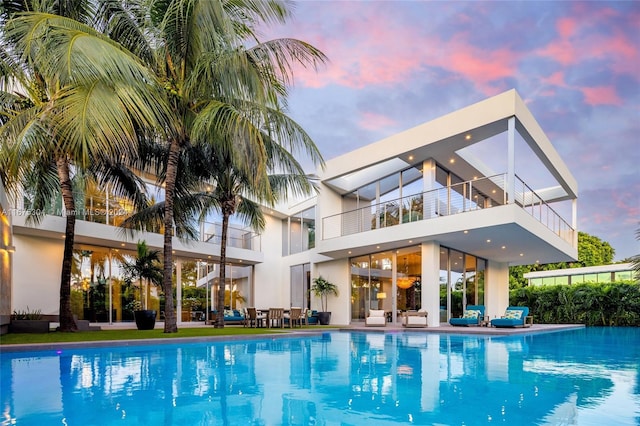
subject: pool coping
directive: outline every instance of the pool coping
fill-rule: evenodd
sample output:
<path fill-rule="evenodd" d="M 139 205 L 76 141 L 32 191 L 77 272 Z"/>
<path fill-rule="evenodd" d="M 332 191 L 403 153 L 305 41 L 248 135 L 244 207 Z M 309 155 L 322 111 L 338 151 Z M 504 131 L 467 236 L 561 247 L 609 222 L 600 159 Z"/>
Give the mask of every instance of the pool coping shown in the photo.
<path fill-rule="evenodd" d="M 393 325 L 382 327 L 368 327 L 359 324 L 341 327 L 330 327 L 319 329 L 288 330 L 262 334 L 179 337 L 140 339 L 89 341 L 41 343 L 0 345 L 0 354 L 5 353 L 67 349 L 83 349 L 113 347 L 144 346 L 163 344 L 196 343 L 224 341 L 232 341 L 263 340 L 312 336 L 332 332 L 353 332 L 404 333 L 416 333 L 501 336 L 540 334 L 586 328 L 581 324 L 535 324 L 531 327 L 505 328 L 483 327 L 456 327 L 444 324 L 439 327 L 409 328 Z"/>

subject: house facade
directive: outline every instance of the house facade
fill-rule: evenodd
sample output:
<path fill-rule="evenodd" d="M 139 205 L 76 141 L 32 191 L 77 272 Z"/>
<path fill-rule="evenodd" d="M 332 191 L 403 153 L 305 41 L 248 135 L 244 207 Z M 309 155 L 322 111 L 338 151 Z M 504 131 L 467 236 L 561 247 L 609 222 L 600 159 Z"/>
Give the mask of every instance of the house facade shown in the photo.
<path fill-rule="evenodd" d="M 370 309 L 385 309 L 390 321 L 398 321 L 403 310 L 426 309 L 429 326 L 436 326 L 461 313 L 466 304 L 485 304 L 488 316 L 499 316 L 508 304 L 508 267 L 512 265 L 569 261 L 577 259 L 577 183 L 559 155 L 518 94 L 511 90 L 328 161 L 318 173 L 320 186 L 317 196 L 273 209 L 265 208 L 266 229 L 259 235 L 241 226 L 233 227 L 227 253 L 225 302 L 230 308 L 306 306 L 320 311 L 320 300 L 309 291 L 313 278 L 321 276 L 339 286 L 339 296 L 329 297 L 328 310 L 332 312 L 331 324 L 342 325 L 363 321 Z M 162 249 L 162 234 L 149 232 L 127 237 L 117 226 L 129 212 L 126 204 L 102 189 L 83 196 L 84 209 L 76 227 L 76 252 L 72 294 L 73 313 L 93 321 L 117 322 L 131 320 L 130 301 L 140 299 L 149 307 L 162 311 L 162 298 L 155 289 L 146 289 L 123 278 L 120 265 L 134 254 L 136 242 L 143 239 L 151 248 Z M 36 227 L 29 223 L 24 197 L 14 197 L 10 211 L 12 241 L 10 290 L 11 309 L 33 308 L 54 316 L 57 312 L 64 229 L 63 212 L 50 211 Z M 175 277 L 179 321 L 201 320 L 203 311 L 208 313 L 219 271 L 219 223 L 202 221 L 198 241 L 174 241 Z"/>

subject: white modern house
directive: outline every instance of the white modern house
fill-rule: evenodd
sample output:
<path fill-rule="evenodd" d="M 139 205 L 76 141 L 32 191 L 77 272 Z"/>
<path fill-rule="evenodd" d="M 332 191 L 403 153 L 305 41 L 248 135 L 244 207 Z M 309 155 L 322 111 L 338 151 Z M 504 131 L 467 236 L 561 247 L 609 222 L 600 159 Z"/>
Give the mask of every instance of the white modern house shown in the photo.
<path fill-rule="evenodd" d="M 241 227 L 233 229 L 228 250 L 227 288 L 230 306 L 278 307 L 304 306 L 320 310 L 320 301 L 308 292 L 314 277 L 322 276 L 339 286 L 339 296 L 328 298 L 333 324 L 344 325 L 364 320 L 370 309 L 385 309 L 391 322 L 404 310 L 427 309 L 429 326 L 435 326 L 460 313 L 466 304 L 485 304 L 488 316 L 500 315 L 508 304 L 508 267 L 512 265 L 569 261 L 577 259 L 577 182 L 516 91 L 511 90 L 328 161 L 324 170 L 318 170 L 320 189 L 318 196 L 274 209 L 265 208 L 267 227 L 260 235 Z M 76 223 L 76 266 L 72 283 L 76 312 L 93 321 L 127 321 L 127 302 L 139 294 L 122 279 L 119 265 L 135 252 L 136 241 L 144 239 L 151 248 L 162 249 L 162 234 L 146 233 L 128 239 L 117 226 L 127 213 L 126 205 L 103 188 L 83 197 L 87 214 Z M 54 211 L 35 228 L 22 213 L 3 218 L 2 319 L 9 310 L 32 308 L 54 316 L 57 312 L 64 229 L 64 219 Z M 208 311 L 213 286 L 219 273 L 219 224 L 201 223 L 199 241 L 174 240 L 178 320 L 194 321 L 193 311 Z M 204 304 L 189 305 L 199 288 L 209 294 Z M 28 207 L 22 202 L 11 201 L 9 212 L 21 212 Z M 148 304 L 163 309 L 152 291 Z"/>

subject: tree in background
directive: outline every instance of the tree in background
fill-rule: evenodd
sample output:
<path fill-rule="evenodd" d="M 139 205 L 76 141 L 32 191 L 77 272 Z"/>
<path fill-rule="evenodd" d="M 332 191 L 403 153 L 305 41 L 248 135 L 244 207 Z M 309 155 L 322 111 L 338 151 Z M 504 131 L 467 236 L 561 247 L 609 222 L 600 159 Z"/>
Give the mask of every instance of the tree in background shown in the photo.
<path fill-rule="evenodd" d="M 510 289 L 515 289 L 523 287 L 527 285 L 527 280 L 522 276 L 526 273 L 536 271 L 573 268 L 582 267 L 604 265 L 612 263 L 615 251 L 609 243 L 589 234 L 582 232 L 578 232 L 578 260 L 575 262 L 566 262 L 543 264 L 523 265 L 513 266 L 509 268 L 510 274 Z"/>

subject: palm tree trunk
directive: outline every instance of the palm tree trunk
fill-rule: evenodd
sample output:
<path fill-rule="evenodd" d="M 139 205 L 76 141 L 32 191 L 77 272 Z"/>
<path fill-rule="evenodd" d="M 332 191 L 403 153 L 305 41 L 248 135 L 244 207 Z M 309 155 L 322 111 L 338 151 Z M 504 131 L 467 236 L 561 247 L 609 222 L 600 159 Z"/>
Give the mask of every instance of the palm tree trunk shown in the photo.
<path fill-rule="evenodd" d="M 71 308 L 71 298 L 70 294 L 71 286 L 71 277 L 72 269 L 76 214 L 68 161 L 63 154 L 56 159 L 56 166 L 61 188 L 61 192 L 66 212 L 66 217 L 65 236 L 63 258 L 60 287 L 59 312 L 60 332 L 66 332 L 77 331 L 77 326 L 75 322 Z"/>
<path fill-rule="evenodd" d="M 218 286 L 216 307 L 217 313 L 215 328 L 224 328 L 224 304 L 226 281 L 226 254 L 227 240 L 229 217 L 230 215 L 227 208 L 223 204 L 222 209 L 222 223 L 221 238 L 220 261 L 220 270 Z"/>
<path fill-rule="evenodd" d="M 175 185 L 176 181 L 180 147 L 177 139 L 172 139 L 170 146 L 166 172 L 165 187 L 164 235 L 163 260 L 164 258 L 163 275 L 163 290 L 165 297 L 165 312 L 164 333 L 174 333 L 178 331 L 176 314 L 174 308 L 172 273 L 173 273 L 172 244 L 174 214 L 173 205 L 174 207 Z"/>

